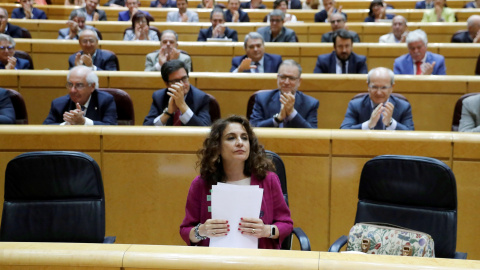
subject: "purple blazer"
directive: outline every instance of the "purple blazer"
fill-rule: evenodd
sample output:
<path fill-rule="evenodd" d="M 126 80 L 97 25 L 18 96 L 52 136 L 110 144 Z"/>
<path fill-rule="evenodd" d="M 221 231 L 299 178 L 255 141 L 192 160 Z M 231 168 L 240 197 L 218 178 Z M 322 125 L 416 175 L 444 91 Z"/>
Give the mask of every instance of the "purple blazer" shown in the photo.
<path fill-rule="evenodd" d="M 261 218 L 265 224 L 277 226 L 280 234 L 278 239 L 260 238 L 258 244 L 258 248 L 265 249 L 280 249 L 281 244 L 286 237 L 289 236 L 293 229 L 293 222 L 291 218 L 289 209 L 284 199 L 279 179 L 277 175 L 269 171 L 264 180 L 260 180 L 251 174 L 251 185 L 256 185 L 264 189 L 261 210 Z M 183 240 L 189 245 L 195 245 L 190 242 L 189 236 L 191 229 L 199 223 L 204 223 L 206 220 L 211 218 L 211 212 L 208 211 L 209 206 L 211 206 L 211 202 L 206 200 L 209 195 L 211 187 L 198 175 L 193 181 L 190 187 L 187 199 L 185 211 L 185 217 L 180 227 L 180 234 Z M 209 238 L 196 244 L 200 246 L 209 246 Z M 233 223 L 238 221 L 229 221 Z"/>

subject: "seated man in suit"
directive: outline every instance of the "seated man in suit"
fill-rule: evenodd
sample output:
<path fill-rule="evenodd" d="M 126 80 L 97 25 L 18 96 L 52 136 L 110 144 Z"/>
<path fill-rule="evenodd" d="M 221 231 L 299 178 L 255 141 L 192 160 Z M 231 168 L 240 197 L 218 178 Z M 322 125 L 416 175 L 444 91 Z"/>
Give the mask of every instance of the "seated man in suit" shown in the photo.
<path fill-rule="evenodd" d="M 433 53 L 427 51 L 427 44 L 428 42 L 426 33 L 421 28 L 407 33 L 406 42 L 408 47 L 409 53 L 396 58 L 394 62 L 394 74 L 421 75 L 446 75 L 445 58 L 441 55 Z"/>
<path fill-rule="evenodd" d="M 107 19 L 105 11 L 97 9 L 97 6 L 99 2 L 99 0 L 85 0 L 85 6 L 79 9 L 77 9 L 86 13 L 86 20 L 89 21 L 106 21 Z"/>
<path fill-rule="evenodd" d="M 39 9 L 33 7 L 33 5 L 35 1 L 33 0 L 20 0 L 21 8 L 15 8 L 12 12 L 12 19 L 24 19 L 22 18 L 29 19 L 47 19 L 45 12 Z"/>
<path fill-rule="evenodd" d="M 79 43 L 82 50 L 76 53 L 72 54 L 69 58 L 69 70 L 75 66 L 82 65 L 92 68 L 94 70 L 107 70 L 118 71 L 117 61 L 118 62 L 116 55 L 108 51 L 104 50 L 98 49 L 98 37 L 95 31 L 87 29 L 80 33 L 79 38 Z"/>
<path fill-rule="evenodd" d="M 127 11 L 123 11 L 119 12 L 118 17 L 118 21 L 130 21 L 134 14 L 140 10 L 138 9 L 141 4 L 140 0 L 126 0 L 125 5 L 128 9 Z M 144 11 L 139 11 L 142 12 L 148 17 L 152 17 L 151 16 L 148 12 Z"/>
<path fill-rule="evenodd" d="M 212 24 L 208 29 L 201 29 L 198 36 L 197 41 L 207 41 L 208 37 L 209 38 L 231 39 L 234 43 L 238 41 L 237 31 L 229 28 L 225 26 L 225 15 L 222 8 L 215 7 L 210 14 L 210 20 Z"/>
<path fill-rule="evenodd" d="M 69 19 L 67 22 L 68 27 L 67 28 L 63 28 L 59 30 L 59 35 L 56 39 L 78 40 L 78 34 L 83 31 L 83 30 L 88 29 L 95 31 L 97 30 L 92 26 L 85 24 L 86 20 L 86 13 L 82 11 L 78 10 L 73 10 L 70 15 Z"/>
<path fill-rule="evenodd" d="M 0 88 L 0 124 L 15 124 L 16 122 L 15 111 L 10 99 L 9 95 L 6 89 Z"/>
<path fill-rule="evenodd" d="M 154 0 L 150 2 L 150 7 L 167 8 L 172 8 L 176 7 L 176 1 L 174 0 Z"/>
<path fill-rule="evenodd" d="M 275 9 L 269 14 L 270 18 L 270 26 L 261 27 L 256 31 L 263 36 L 265 42 L 297 42 L 296 33 L 292 30 L 283 26 L 284 24 L 285 15 L 280 9 Z"/>
<path fill-rule="evenodd" d="M 416 2 L 415 9 L 429 9 L 434 8 L 434 4 L 435 0 L 422 0 L 424 1 L 420 1 Z"/>
<path fill-rule="evenodd" d="M 480 0 L 474 0 L 476 1 L 469 2 L 463 7 L 465 8 L 479 8 L 480 6 Z"/>
<path fill-rule="evenodd" d="M 262 5 L 262 0 L 252 0 L 249 2 L 244 2 L 240 4 L 240 7 L 244 9 L 266 9 L 266 7 L 263 3 Z"/>
<path fill-rule="evenodd" d="M 459 31 L 452 36 L 451 42 L 454 43 L 479 43 L 480 41 L 480 15 L 471 15 L 467 20 L 467 30 L 465 31 Z"/>
<path fill-rule="evenodd" d="M 225 12 L 225 17 L 226 22 L 250 22 L 249 18 L 248 13 L 244 12 L 240 7 L 240 1 L 238 0 L 228 0 L 227 9 Z"/>
<path fill-rule="evenodd" d="M 265 53 L 264 41 L 262 36 L 256 32 L 251 32 L 245 36 L 244 47 L 246 54 L 242 56 L 237 56 L 232 59 L 232 66 L 230 71 L 234 73 L 240 72 L 263 73 L 277 73 L 281 63 L 282 63 L 282 59 L 280 55 L 272 54 Z"/>
<path fill-rule="evenodd" d="M 43 123 L 47 125 L 117 125 L 117 116 L 116 105 L 113 96 L 108 93 L 99 91 L 98 77 L 90 68 L 83 66 L 78 66 L 71 69 L 67 76 L 67 82 L 66 86 L 69 91 L 68 95 L 57 98 L 52 101 L 51 108 L 49 114 Z"/>
<path fill-rule="evenodd" d="M 302 70 L 300 65 L 293 60 L 285 60 L 280 66 L 277 78 L 277 83 L 278 89 L 257 93 L 255 97 L 255 102 L 252 113 L 250 117 L 250 122 L 252 126 L 257 127 L 303 128 L 317 128 L 317 112 L 319 105 L 319 101 L 312 97 L 306 95 L 297 90 L 301 83 L 301 74 Z"/>
<path fill-rule="evenodd" d="M 187 9 L 188 5 L 188 1 L 186 0 L 177 0 L 176 4 L 177 4 L 178 11 L 172 11 L 168 12 L 166 21 L 169 22 L 199 22 L 199 20 L 197 12 L 190 10 Z"/>
<path fill-rule="evenodd" d="M 344 29 L 335 31 L 334 35 L 333 44 L 334 50 L 332 53 L 328 54 L 319 55 L 317 59 L 316 66 L 313 73 L 353 74 L 366 74 L 368 71 L 366 63 L 366 56 L 358 55 L 352 51 L 353 47 L 353 37 L 350 32 Z"/>
<path fill-rule="evenodd" d="M 177 33 L 171 30 L 165 30 L 161 32 L 160 43 L 160 50 L 150 53 L 146 56 L 145 71 L 160 71 L 163 64 L 168 61 L 177 59 L 183 62 L 187 71 L 191 73 L 191 65 L 192 67 L 191 57 L 177 49 L 178 47 L 178 37 Z"/>
<path fill-rule="evenodd" d="M 334 32 L 341 29 L 346 29 L 346 17 L 341 13 L 335 13 L 331 15 L 331 19 L 330 22 L 332 31 L 323 34 L 322 37 L 321 42 L 333 42 L 333 40 Z M 360 42 L 360 39 L 357 33 L 353 31 L 349 31 L 350 33 L 353 37 L 353 42 Z"/>
<path fill-rule="evenodd" d="M 161 89 L 154 92 L 152 97 L 153 101 L 149 112 L 144 121 L 143 125 L 168 126 L 207 126 L 211 125 L 211 121 L 209 111 L 209 105 L 210 99 L 207 94 L 195 87 L 189 84 L 188 72 L 183 62 L 179 60 L 171 60 L 162 65 L 161 70 L 162 78 L 167 88 Z"/>
<path fill-rule="evenodd" d="M 30 69 L 30 64 L 28 60 L 23 59 L 14 57 L 15 51 L 15 46 L 16 44 L 13 38 L 8 35 L 4 34 L 0 34 L 0 69 Z"/>
<path fill-rule="evenodd" d="M 461 116 L 459 126 L 459 132 L 480 132 L 480 95 L 475 95 L 464 99 L 462 105 L 463 103 Z"/>
<path fill-rule="evenodd" d="M 23 38 L 21 27 L 8 23 L 8 12 L 5 8 L 0 8 L 0 32 L 1 34 L 5 34 L 10 36 L 13 38 Z"/>
<path fill-rule="evenodd" d="M 302 2 L 299 0 L 288 0 L 288 9 L 302 9 Z"/>
<path fill-rule="evenodd" d="M 368 94 L 360 98 L 352 99 L 349 103 L 345 117 L 341 125 L 341 129 L 384 130 L 414 130 L 414 124 L 412 119 L 411 108 L 410 104 L 406 101 L 395 97 L 392 94 L 394 86 L 394 73 L 389 69 L 380 67 L 371 70 L 367 76 Z"/>
<path fill-rule="evenodd" d="M 344 15 L 346 22 L 347 16 L 345 13 L 341 12 L 342 8 L 342 6 L 341 5 L 337 11 L 336 6 L 336 2 L 333 0 L 323 0 L 323 3 L 324 9 L 319 12 L 315 14 L 314 21 L 317 22 L 330 22 L 331 20 L 331 15 L 335 13 L 340 13 Z"/>
<path fill-rule="evenodd" d="M 401 43 L 405 42 L 407 34 L 408 34 L 407 25 L 407 21 L 403 16 L 399 15 L 396 15 L 392 20 L 392 32 L 389 33 L 381 36 L 379 39 L 379 43 Z"/>

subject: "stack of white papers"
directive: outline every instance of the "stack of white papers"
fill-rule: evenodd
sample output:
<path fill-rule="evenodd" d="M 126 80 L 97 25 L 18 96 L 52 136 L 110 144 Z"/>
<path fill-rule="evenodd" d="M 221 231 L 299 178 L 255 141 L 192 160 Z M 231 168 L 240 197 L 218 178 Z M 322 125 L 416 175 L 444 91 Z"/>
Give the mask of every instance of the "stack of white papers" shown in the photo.
<path fill-rule="evenodd" d="M 212 186 L 211 197 L 211 205 L 212 219 L 224 219 L 228 221 L 230 231 L 228 232 L 227 236 L 215 237 L 210 238 L 210 247 L 224 247 L 247 248 L 258 249 L 258 238 L 253 236 L 241 233 L 238 229 L 242 217 L 258 218 L 260 214 L 261 205 L 263 194 L 263 189 L 255 185 L 254 186 L 246 185 L 235 185 L 222 183 L 218 183 L 217 185 Z"/>

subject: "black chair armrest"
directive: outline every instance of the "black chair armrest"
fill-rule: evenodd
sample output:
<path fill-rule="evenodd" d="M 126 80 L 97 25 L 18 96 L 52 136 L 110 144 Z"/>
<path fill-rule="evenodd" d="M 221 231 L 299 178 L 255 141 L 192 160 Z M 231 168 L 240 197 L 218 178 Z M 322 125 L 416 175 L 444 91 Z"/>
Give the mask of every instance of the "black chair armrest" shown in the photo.
<path fill-rule="evenodd" d="M 334 242 L 330 247 L 328 251 L 329 252 L 340 252 L 340 249 L 346 244 L 348 240 L 348 236 L 343 235 Z"/>
<path fill-rule="evenodd" d="M 115 243 L 116 240 L 116 236 L 106 236 L 105 238 L 104 236 L 104 241 L 103 243 L 107 244 L 111 244 Z"/>
<path fill-rule="evenodd" d="M 461 252 L 455 252 L 454 260 L 455 259 L 467 259 L 467 253 Z"/>
<path fill-rule="evenodd" d="M 305 233 L 301 228 L 298 227 L 293 229 L 293 232 L 299 241 L 301 250 L 304 251 L 311 251 L 310 243 L 309 239 Z"/>

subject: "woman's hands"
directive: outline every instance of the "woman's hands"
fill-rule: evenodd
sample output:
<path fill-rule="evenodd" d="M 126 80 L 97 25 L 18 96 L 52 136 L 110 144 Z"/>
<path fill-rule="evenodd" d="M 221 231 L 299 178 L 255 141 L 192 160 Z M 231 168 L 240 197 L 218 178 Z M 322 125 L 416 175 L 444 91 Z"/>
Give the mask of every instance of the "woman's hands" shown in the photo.
<path fill-rule="evenodd" d="M 216 219 L 208 219 L 204 224 L 200 225 L 199 230 L 199 234 L 202 236 L 206 236 L 210 238 L 215 237 L 224 236 L 228 234 L 230 225 L 228 224 L 228 220 Z"/>
<path fill-rule="evenodd" d="M 241 218 L 241 221 L 240 221 L 238 230 L 243 234 L 251 235 L 257 238 L 270 237 L 270 225 L 265 225 L 261 219 L 257 218 Z"/>

